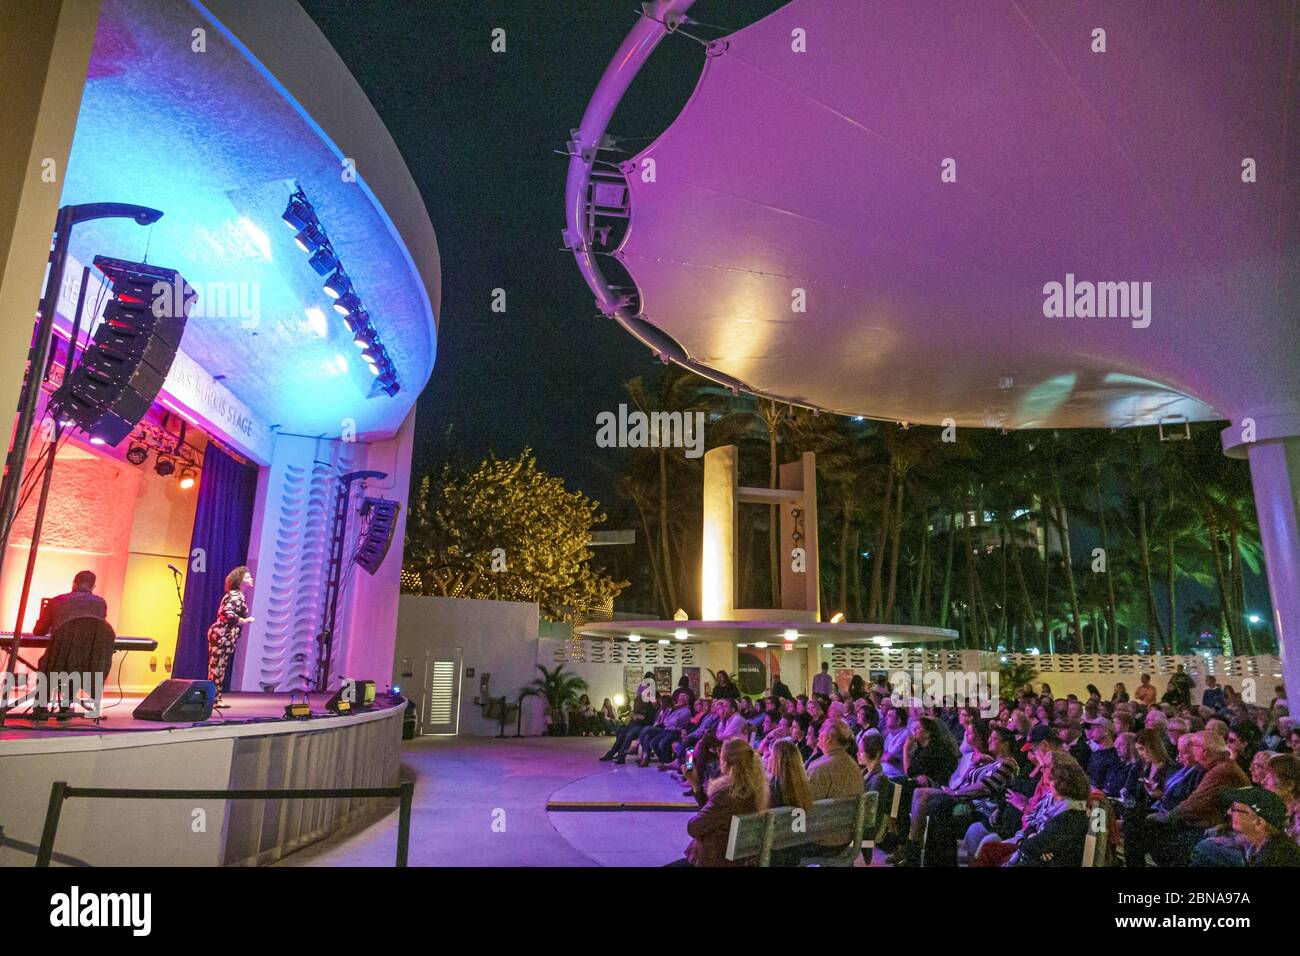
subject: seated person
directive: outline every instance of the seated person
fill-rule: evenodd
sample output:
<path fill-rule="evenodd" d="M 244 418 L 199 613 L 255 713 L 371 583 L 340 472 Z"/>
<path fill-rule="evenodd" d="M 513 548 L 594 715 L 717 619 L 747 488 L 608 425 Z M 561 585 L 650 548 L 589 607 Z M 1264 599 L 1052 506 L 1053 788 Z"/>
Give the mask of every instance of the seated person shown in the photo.
<path fill-rule="evenodd" d="M 920 787 L 912 795 L 908 843 L 896 862 L 912 866 L 920 864 L 923 839 L 929 849 L 926 861 L 928 865 L 957 865 L 955 838 L 967 827 L 956 828 L 954 812 L 959 805 L 982 799 L 986 813 L 992 813 L 1011 780 L 1018 774 L 1018 765 L 1013 755 L 1014 734 L 1006 728 L 990 728 L 986 721 L 977 719 L 967 724 L 965 738 L 972 755 L 969 767 L 957 782 L 943 787 Z"/>
<path fill-rule="evenodd" d="M 1195 789 L 1172 809 L 1159 809 L 1148 818 L 1155 832 L 1149 849 L 1158 865 L 1185 866 L 1190 864 L 1192 850 L 1201 839 L 1206 829 L 1219 823 L 1223 817 L 1222 795 L 1227 791 L 1249 786 L 1250 782 L 1245 773 L 1228 754 L 1226 742 L 1217 734 L 1205 730 L 1192 735 L 1190 745 L 1192 758 L 1204 772 Z"/>
<path fill-rule="evenodd" d="M 1229 806 L 1229 814 L 1234 832 L 1240 834 L 1245 845 L 1244 865 L 1248 867 L 1300 867 L 1300 847 L 1287 833 L 1287 806 L 1281 797 L 1261 787 L 1252 786 L 1226 791 L 1221 795 Z"/>
<path fill-rule="evenodd" d="M 687 865 L 705 867 L 742 865 L 726 860 L 726 850 L 733 816 L 759 812 L 767 808 L 769 789 L 759 757 L 742 737 L 732 737 L 723 742 L 719 757 L 720 775 L 706 786 L 699 775 L 699 766 L 694 766 L 685 772 L 694 797 L 702 809 L 687 822 L 687 832 L 692 838 L 684 859 L 672 865 Z"/>
<path fill-rule="evenodd" d="M 1048 803 L 1041 826 L 1033 833 L 1025 836 L 1006 865 L 1020 866 L 1081 867 L 1089 824 L 1087 802 L 1090 788 L 1088 778 L 1076 761 L 1067 754 L 1057 754 L 1047 768 L 1048 788 Z"/>
<path fill-rule="evenodd" d="M 69 620 L 80 618 L 93 618 L 106 620 L 108 606 L 103 598 L 93 593 L 97 576 L 89 570 L 82 570 L 74 576 L 72 590 L 49 600 L 33 627 L 33 635 L 53 634 Z"/>

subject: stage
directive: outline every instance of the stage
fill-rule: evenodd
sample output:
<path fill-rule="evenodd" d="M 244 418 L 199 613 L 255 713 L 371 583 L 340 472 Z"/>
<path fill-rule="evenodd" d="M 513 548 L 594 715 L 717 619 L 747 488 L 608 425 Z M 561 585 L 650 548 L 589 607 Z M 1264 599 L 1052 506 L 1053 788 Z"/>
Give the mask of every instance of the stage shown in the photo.
<path fill-rule="evenodd" d="M 288 694 L 231 693 L 225 698 L 231 706 L 201 723 L 140 722 L 130 716 L 140 697 L 107 695 L 100 725 L 81 719 L 31 724 L 12 715 L 0 732 L 0 866 L 31 866 L 36 858 L 52 784 L 58 780 L 82 788 L 269 789 L 394 786 L 398 778 L 404 699 L 380 698 L 371 710 L 333 716 L 324 709 L 330 695 L 313 694 L 311 719 L 284 720 Z M 272 862 L 347 825 L 388 811 L 387 803 L 370 798 L 268 801 L 75 799 L 63 807 L 53 865 L 133 866 L 256 865 Z"/>

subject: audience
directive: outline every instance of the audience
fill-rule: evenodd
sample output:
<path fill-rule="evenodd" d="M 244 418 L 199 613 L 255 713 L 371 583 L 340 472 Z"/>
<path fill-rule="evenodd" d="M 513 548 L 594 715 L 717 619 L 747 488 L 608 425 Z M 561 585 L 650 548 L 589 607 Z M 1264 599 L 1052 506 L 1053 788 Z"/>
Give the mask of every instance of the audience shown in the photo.
<path fill-rule="evenodd" d="M 1107 700 L 1090 684 L 1086 699 L 1023 686 L 992 710 L 938 705 L 893 696 L 879 681 L 849 680 L 846 690 L 819 680 L 812 696 L 794 695 L 776 679 L 769 694 L 751 698 L 721 671 L 712 695 L 696 700 L 687 685 L 644 699 L 651 674 L 638 690 L 630 717 L 615 725 L 609 700 L 596 712 L 585 699 L 572 709 L 577 733 L 613 733 L 614 743 L 600 759 L 624 762 L 629 754 L 674 773 L 702 808 L 687 827 L 692 840 L 683 864 L 723 866 L 731 816 L 782 806 L 813 812 L 815 801 L 878 793 L 875 839 L 896 865 L 1081 866 L 1086 845 L 1104 862 L 1135 866 L 1300 866 L 1300 723 L 1290 718 L 1281 688 L 1268 708 L 1249 703 L 1229 685 L 1207 678 L 1198 696 L 1191 676 L 1180 667 L 1159 703 L 1150 674 L 1142 674 L 1132 694 L 1118 682 Z M 843 845 L 810 843 L 772 854 L 773 866 L 842 853 Z M 901 790 L 897 821 L 888 817 L 897 787 Z M 1091 826 L 1097 839 L 1086 843 Z"/>

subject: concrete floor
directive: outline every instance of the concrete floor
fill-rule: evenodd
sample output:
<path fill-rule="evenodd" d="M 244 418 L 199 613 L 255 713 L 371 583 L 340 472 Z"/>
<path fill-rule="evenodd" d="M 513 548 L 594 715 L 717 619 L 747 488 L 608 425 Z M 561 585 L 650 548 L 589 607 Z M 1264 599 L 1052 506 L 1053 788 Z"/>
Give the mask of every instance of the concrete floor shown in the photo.
<path fill-rule="evenodd" d="M 429 737 L 403 744 L 403 778 L 416 780 L 409 861 L 410 866 L 659 866 L 681 857 L 689 840 L 684 829 L 690 813 L 677 811 L 546 812 L 547 800 L 683 801 L 681 790 L 667 774 L 629 764 L 621 767 L 596 760 L 608 748 L 611 738 L 544 738 L 504 739 Z M 336 834 L 280 861 L 279 866 L 392 866 L 396 854 L 397 810 L 377 822 Z"/>

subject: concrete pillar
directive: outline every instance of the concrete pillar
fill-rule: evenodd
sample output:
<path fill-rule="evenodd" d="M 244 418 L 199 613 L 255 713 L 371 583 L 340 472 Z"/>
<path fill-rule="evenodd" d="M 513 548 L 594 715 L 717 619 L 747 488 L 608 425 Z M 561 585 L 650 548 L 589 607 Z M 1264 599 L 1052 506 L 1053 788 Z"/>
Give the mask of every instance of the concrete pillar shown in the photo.
<path fill-rule="evenodd" d="M 701 572 L 701 607 L 703 620 L 730 620 L 734 618 L 735 600 L 736 513 L 738 476 L 736 446 L 723 446 L 707 451 L 704 458 Z"/>
<path fill-rule="evenodd" d="M 1272 605 L 1274 630 L 1277 638 L 1288 700 L 1293 708 L 1300 699 L 1300 414 L 1289 413 L 1237 419 L 1221 434 L 1225 452 L 1231 457 L 1248 458 Z M 1258 702 L 1266 705 L 1272 696 L 1272 684 L 1256 687 Z"/>
<path fill-rule="evenodd" d="M 38 304 L 43 290 L 48 256 L 99 14 L 99 0 L 48 0 L 37 4 L 0 0 L 0 91 L 0 130 L 4 130 L 4 148 L 0 150 L 0 404 L 11 417 L 18 401 Z"/>

